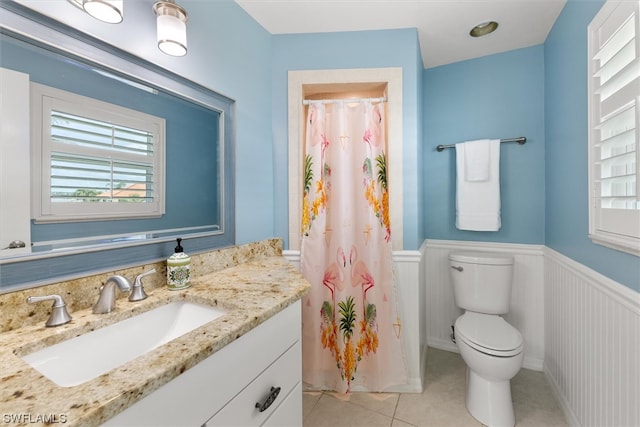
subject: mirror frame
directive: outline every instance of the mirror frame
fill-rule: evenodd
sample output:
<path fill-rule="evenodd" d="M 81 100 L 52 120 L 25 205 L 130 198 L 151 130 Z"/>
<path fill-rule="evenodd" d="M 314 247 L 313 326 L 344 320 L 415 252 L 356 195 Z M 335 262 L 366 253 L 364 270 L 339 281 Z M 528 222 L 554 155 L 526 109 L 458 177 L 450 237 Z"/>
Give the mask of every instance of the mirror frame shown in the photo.
<path fill-rule="evenodd" d="M 235 244 L 235 101 L 193 81 L 48 17 L 11 0 L 1 0 L 0 5 L 0 34 L 14 38 L 104 70 L 108 72 L 157 89 L 216 111 L 220 114 L 220 139 L 219 143 L 221 175 L 221 224 L 211 224 L 213 231 L 181 232 L 174 234 L 156 230 L 161 236 L 126 242 L 116 238 L 109 243 L 25 254 L 0 258 L 0 294 L 47 284 L 120 268 L 124 268 L 165 259 L 171 254 L 177 237 L 183 237 L 185 252 L 195 254 Z M 152 234 L 147 231 L 138 234 Z"/>

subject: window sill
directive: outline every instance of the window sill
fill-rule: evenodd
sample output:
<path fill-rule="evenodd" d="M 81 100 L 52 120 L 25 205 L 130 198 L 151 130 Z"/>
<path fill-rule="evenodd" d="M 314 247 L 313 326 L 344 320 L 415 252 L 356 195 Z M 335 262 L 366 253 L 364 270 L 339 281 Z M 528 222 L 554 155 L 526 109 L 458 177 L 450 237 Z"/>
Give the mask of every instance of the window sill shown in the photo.
<path fill-rule="evenodd" d="M 640 257 L 640 239 L 603 232 L 597 232 L 588 236 L 595 243 L 616 250 L 628 253 Z"/>

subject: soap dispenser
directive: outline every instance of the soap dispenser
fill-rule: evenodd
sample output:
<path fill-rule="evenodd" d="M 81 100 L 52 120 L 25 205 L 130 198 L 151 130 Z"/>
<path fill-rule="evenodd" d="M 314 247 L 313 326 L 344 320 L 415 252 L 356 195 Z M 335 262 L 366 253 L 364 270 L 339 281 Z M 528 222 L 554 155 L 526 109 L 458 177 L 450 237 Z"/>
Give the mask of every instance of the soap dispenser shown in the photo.
<path fill-rule="evenodd" d="M 191 258 L 185 253 L 181 245 L 182 238 L 177 238 L 177 244 L 173 255 L 167 259 L 167 286 L 169 290 L 179 290 L 187 288 L 190 286 L 190 262 Z"/>

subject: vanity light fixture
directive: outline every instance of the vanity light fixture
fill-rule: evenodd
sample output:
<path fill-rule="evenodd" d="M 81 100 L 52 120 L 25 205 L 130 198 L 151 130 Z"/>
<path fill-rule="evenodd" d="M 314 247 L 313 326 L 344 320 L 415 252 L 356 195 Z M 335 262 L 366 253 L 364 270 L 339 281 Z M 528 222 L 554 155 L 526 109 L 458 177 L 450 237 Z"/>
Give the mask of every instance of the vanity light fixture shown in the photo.
<path fill-rule="evenodd" d="M 123 18 L 123 0 L 82 0 L 82 7 L 88 14 L 101 21 L 108 23 L 112 23 L 116 24 L 122 22 Z"/>
<path fill-rule="evenodd" d="M 187 52 L 186 23 L 188 18 L 187 10 L 176 4 L 174 0 L 162 0 L 157 2 L 153 6 L 153 10 L 157 17 L 157 34 L 158 48 L 163 52 L 172 56 L 185 56 Z"/>
<path fill-rule="evenodd" d="M 498 23 L 494 21 L 489 21 L 477 25 L 470 30 L 470 35 L 475 38 L 485 36 L 495 31 L 498 27 Z"/>

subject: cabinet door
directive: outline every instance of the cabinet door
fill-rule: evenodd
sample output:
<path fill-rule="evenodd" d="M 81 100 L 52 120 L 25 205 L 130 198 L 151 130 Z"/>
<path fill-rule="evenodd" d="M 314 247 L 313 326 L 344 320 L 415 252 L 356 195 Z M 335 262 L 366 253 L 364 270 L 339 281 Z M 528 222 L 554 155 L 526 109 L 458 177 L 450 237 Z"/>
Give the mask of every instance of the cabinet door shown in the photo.
<path fill-rule="evenodd" d="M 253 381 L 239 394 L 206 423 L 206 427 L 257 426 L 262 425 L 267 418 L 280 406 L 300 382 L 301 372 L 301 344 L 299 341 L 272 364 Z M 266 408 L 262 412 L 256 407 L 263 404 Z"/>
<path fill-rule="evenodd" d="M 265 422 L 262 426 L 265 427 L 298 427 L 302 426 L 302 387 L 300 382 L 297 385 L 281 404 Z"/>
<path fill-rule="evenodd" d="M 200 426 L 221 410 L 276 361 L 299 343 L 301 330 L 300 300 L 217 352 L 211 356 L 128 408 L 108 421 L 103 425 L 117 427 L 130 426 L 134 427 L 147 426 Z M 301 380 L 301 355 L 298 356 L 296 368 L 288 367 L 297 377 L 296 383 Z M 265 385 L 267 391 L 273 384 Z"/>

